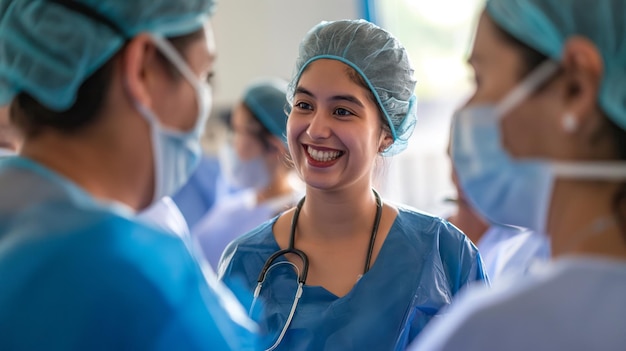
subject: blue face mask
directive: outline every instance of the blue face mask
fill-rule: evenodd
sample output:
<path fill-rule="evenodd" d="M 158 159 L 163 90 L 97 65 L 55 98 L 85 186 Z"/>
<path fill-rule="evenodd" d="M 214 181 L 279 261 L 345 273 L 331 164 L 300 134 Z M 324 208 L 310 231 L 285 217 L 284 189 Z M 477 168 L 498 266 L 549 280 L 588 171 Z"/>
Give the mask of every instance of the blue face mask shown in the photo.
<path fill-rule="evenodd" d="M 224 145 L 220 150 L 219 156 L 223 174 L 228 183 L 238 188 L 253 188 L 257 190 L 263 189 L 269 185 L 270 181 L 270 177 L 265 160 L 262 156 L 257 157 L 253 159 L 244 161 L 240 159 L 231 145 Z"/>
<path fill-rule="evenodd" d="M 155 35 L 151 38 L 160 52 L 172 63 L 195 90 L 198 103 L 198 114 L 195 125 L 189 132 L 182 132 L 170 129 L 162 125 L 152 111 L 135 101 L 135 106 L 150 125 L 155 168 L 154 172 L 155 178 L 155 186 L 153 203 L 165 196 L 171 196 L 186 183 L 200 162 L 202 154 L 202 149 L 200 141 L 211 109 L 211 97 L 210 86 L 201 82 L 195 75 L 174 47 L 166 40 Z"/>
<path fill-rule="evenodd" d="M 500 120 L 523 101 L 542 84 L 556 73 L 558 66 L 555 62 L 549 61 L 541 65 L 497 105 L 482 105 L 468 106 L 458 111 L 453 118 L 453 125 L 451 151 L 454 164 L 460 184 L 468 200 L 477 211 L 492 223 L 516 225 L 529 228 L 539 233 L 547 234 L 547 224 L 553 187 L 556 178 L 590 179 L 626 179 L 626 164 L 615 162 L 561 162 L 543 159 L 529 159 L 519 160 L 511 158 L 501 144 Z"/>

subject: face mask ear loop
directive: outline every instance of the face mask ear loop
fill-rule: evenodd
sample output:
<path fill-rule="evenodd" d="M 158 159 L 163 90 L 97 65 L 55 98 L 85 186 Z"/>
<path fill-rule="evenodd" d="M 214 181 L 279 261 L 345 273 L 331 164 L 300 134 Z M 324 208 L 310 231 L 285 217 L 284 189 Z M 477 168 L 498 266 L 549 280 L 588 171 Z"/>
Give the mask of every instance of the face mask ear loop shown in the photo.
<path fill-rule="evenodd" d="M 551 60 L 547 60 L 542 63 L 534 70 L 497 105 L 496 109 L 497 115 L 501 118 L 504 116 L 517 106 L 540 87 L 544 83 L 556 73 L 560 67 L 559 63 Z"/>
<path fill-rule="evenodd" d="M 170 61 L 193 87 L 198 90 L 200 89 L 200 84 L 198 79 L 190 68 L 185 60 L 177 50 L 162 36 L 151 33 L 149 35 L 161 53 L 167 57 Z"/>
<path fill-rule="evenodd" d="M 197 93 L 196 94 L 199 118 L 195 123 L 201 123 L 202 116 L 209 113 L 210 107 L 203 106 L 203 99 L 210 99 L 211 93 L 211 87 L 207 84 L 203 84 L 196 76 L 180 53 L 162 36 L 151 33 L 149 35 L 157 48 L 178 70 Z M 165 130 L 169 131 L 169 128 L 161 126 Z"/>

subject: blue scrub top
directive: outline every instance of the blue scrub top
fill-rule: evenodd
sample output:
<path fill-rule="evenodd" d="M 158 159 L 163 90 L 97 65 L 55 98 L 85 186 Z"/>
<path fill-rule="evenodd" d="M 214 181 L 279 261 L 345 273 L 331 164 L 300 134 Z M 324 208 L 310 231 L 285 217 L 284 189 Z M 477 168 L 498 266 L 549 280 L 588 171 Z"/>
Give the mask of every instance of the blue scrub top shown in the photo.
<path fill-rule="evenodd" d="M 475 246 L 457 229 L 446 221 L 406 208 L 400 208 L 396 218 L 374 264 L 346 296 L 338 297 L 319 286 L 306 286 L 289 329 L 277 350 L 402 350 L 444 306 L 450 304 L 452 297 L 463 287 L 471 281 L 486 281 L 481 259 Z M 248 289 L 255 289 L 260 271 L 268 257 L 280 249 L 271 230 L 277 217 L 235 241 L 226 249 L 219 268 L 219 276 L 228 286 L 239 286 L 243 283 Z M 295 294 L 297 275 L 288 265 L 269 272 L 260 294 L 264 312 L 259 321 L 262 330 L 267 334 L 266 347 L 273 344 L 285 324 Z M 284 262 L 286 258 L 282 257 L 277 262 Z"/>
<path fill-rule="evenodd" d="M 21 158 L 0 161 L 0 288 L 0 350 L 256 350 L 256 329 L 232 294 L 212 276 L 204 273 L 181 239 L 132 220 L 132 213 L 118 205 L 100 203 L 67 180 L 35 163 Z"/>

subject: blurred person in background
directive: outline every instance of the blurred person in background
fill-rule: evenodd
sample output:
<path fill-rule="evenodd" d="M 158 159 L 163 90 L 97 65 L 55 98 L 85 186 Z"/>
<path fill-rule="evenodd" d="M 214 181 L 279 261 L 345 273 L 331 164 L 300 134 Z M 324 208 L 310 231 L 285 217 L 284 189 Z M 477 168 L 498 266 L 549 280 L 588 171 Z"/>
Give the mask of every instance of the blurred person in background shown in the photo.
<path fill-rule="evenodd" d="M 457 195 L 454 201 L 456 207 L 453 213 L 446 219 L 459 228 L 477 247 L 483 260 L 484 266 L 491 282 L 498 281 L 501 277 L 515 278 L 526 274 L 533 268 L 549 259 L 550 253 L 549 240 L 545 235 L 520 227 L 497 223 L 491 223 L 481 215 L 471 203 L 460 186 L 454 165 L 452 164 L 451 179 Z M 451 160 L 450 144 L 448 144 L 448 155 Z"/>
<path fill-rule="evenodd" d="M 277 78 L 264 78 L 251 83 L 244 92 L 242 101 L 237 104 L 229 120 L 231 135 L 221 151 L 220 165 L 225 183 L 240 190 L 224 197 L 191 229 L 194 240 L 199 243 L 210 264 L 216 268 L 223 251 L 231 241 L 284 211 L 294 206 L 302 195 L 302 191 L 294 181 L 293 168 L 289 160 L 286 139 L 286 92 L 287 82 Z"/>

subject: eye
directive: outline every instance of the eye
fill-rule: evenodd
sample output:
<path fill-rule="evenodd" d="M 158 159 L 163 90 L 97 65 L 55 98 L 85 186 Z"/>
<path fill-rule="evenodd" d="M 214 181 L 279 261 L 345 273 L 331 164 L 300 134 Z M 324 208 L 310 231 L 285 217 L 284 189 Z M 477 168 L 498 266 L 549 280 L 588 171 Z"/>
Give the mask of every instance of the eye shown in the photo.
<path fill-rule="evenodd" d="M 312 106 L 309 104 L 305 102 L 298 102 L 294 104 L 294 108 L 300 109 L 303 110 L 312 110 Z"/>
<path fill-rule="evenodd" d="M 343 108 L 337 108 L 334 113 L 335 114 L 339 116 L 350 116 L 354 114 L 350 111 Z"/>

